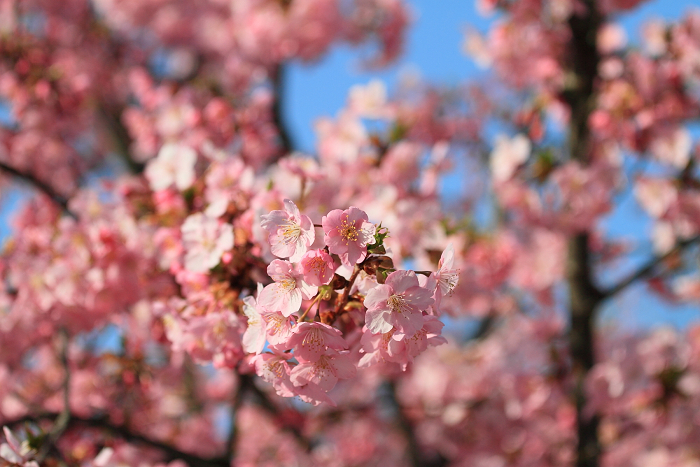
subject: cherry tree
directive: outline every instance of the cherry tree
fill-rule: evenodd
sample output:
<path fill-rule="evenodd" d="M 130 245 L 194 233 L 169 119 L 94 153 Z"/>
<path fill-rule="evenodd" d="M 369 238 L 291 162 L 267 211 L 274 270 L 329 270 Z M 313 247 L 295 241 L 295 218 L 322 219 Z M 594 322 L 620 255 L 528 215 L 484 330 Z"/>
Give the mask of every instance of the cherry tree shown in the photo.
<path fill-rule="evenodd" d="M 317 60 L 338 44 L 368 44 L 374 52 L 363 66 L 382 67 L 400 56 L 411 18 L 409 5 L 399 0 L 0 0 L 0 107 L 7 116 L 0 127 L 0 188 L 4 194 L 30 186 L 31 193 L 13 215 L 13 231 L 0 256 L 0 425 L 4 426 L 0 466 L 400 466 L 699 466 L 700 328 L 631 332 L 600 323 L 601 309 L 633 307 L 618 296 L 640 282 L 669 305 L 700 300 L 697 246 L 700 233 L 700 149 L 690 126 L 700 115 L 700 11 L 694 10 L 675 23 L 651 21 L 643 28 L 643 44 L 629 44 L 617 20 L 642 2 L 635 0 L 478 0 L 481 13 L 498 15 L 485 35 L 468 29 L 463 47 L 493 78 L 450 87 L 408 79 L 390 93 L 379 80 L 352 87 L 342 111 L 317 121 L 315 153 L 299 153 L 282 115 L 287 64 Z M 628 235 L 647 239 L 646 263 L 631 262 L 639 248 L 630 240 L 605 233 L 606 222 L 630 204 L 648 214 L 650 233 L 630 224 Z M 465 191 L 448 200 L 439 188 L 445 177 L 462 169 Z"/>

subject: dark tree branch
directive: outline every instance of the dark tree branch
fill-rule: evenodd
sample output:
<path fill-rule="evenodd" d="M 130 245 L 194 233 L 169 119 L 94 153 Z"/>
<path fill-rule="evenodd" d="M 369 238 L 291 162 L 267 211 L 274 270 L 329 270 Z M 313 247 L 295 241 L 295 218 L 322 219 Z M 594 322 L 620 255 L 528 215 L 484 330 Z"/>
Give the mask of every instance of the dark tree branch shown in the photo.
<path fill-rule="evenodd" d="M 125 163 L 131 174 L 139 174 L 143 172 L 145 168 L 145 164 L 134 160 L 130 152 L 131 138 L 127 130 L 121 120 L 122 111 L 119 109 L 110 108 L 102 102 L 97 109 L 98 116 L 103 123 L 103 127 L 109 136 L 113 147 L 116 153 Z"/>
<path fill-rule="evenodd" d="M 17 178 L 29 184 L 50 198 L 65 214 L 78 221 L 77 215 L 70 210 L 68 206 L 68 199 L 58 193 L 48 184 L 38 179 L 34 175 L 23 172 L 3 162 L 0 162 L 0 169 L 8 174 Z"/>
<path fill-rule="evenodd" d="M 73 427 L 79 425 L 103 430 L 128 442 L 141 444 L 147 447 L 156 449 L 162 452 L 166 461 L 183 460 L 192 467 L 230 467 L 230 463 L 227 459 L 219 458 L 205 458 L 181 451 L 166 443 L 152 439 L 140 434 L 134 432 L 125 426 L 113 424 L 105 417 L 85 418 L 76 416 L 72 416 L 67 427 Z M 55 420 L 61 415 L 58 413 L 44 413 L 35 415 L 29 415 L 13 420 L 0 421 L 2 424 L 10 427 L 28 423 L 35 423 L 41 420 Z"/>
<path fill-rule="evenodd" d="M 578 234 L 568 242 L 567 274 L 570 298 L 570 319 L 569 342 L 574 386 L 573 395 L 576 412 L 577 450 L 576 467 L 598 467 L 601 450 L 598 435 L 598 428 L 600 420 L 598 413 L 586 417 L 584 411 L 587 401 L 584 384 L 588 373 L 595 364 L 594 347 L 594 333 L 595 319 L 602 295 L 592 282 L 587 234 Z"/>
<path fill-rule="evenodd" d="M 321 322 L 331 325 L 340 314 L 348 303 L 349 295 L 354 283 L 362 269 L 361 266 L 356 264 L 350 278 L 345 286 L 342 294 L 337 297 L 335 307 L 332 311 L 325 313 L 321 318 Z"/>
<path fill-rule="evenodd" d="M 700 242 L 700 235 L 680 241 L 669 251 L 663 255 L 657 256 L 651 259 L 643 266 L 618 283 L 603 291 L 602 294 L 604 299 L 610 298 L 619 293 L 623 290 L 637 281 L 651 275 L 657 267 L 670 257 L 681 252 L 693 244 Z"/>
<path fill-rule="evenodd" d="M 482 339 L 486 337 L 493 331 L 495 327 L 497 322 L 497 318 L 492 314 L 487 316 L 480 320 L 478 326 L 474 332 L 470 337 L 469 335 L 469 340 L 478 340 Z"/>
<path fill-rule="evenodd" d="M 57 441 L 68 427 L 71 419 L 70 400 L 70 383 L 71 379 L 70 364 L 68 359 L 69 339 L 67 330 L 61 329 L 58 334 L 59 344 L 59 357 L 64 376 L 62 385 L 63 399 L 63 409 L 55 420 L 51 429 L 37 456 L 37 460 L 40 464 L 44 460 L 50 451 L 54 449 Z"/>
<path fill-rule="evenodd" d="M 249 375 L 240 375 L 241 381 L 241 389 L 252 395 L 259 406 L 269 414 L 278 425 L 280 429 L 290 432 L 305 452 L 310 452 L 312 447 L 310 440 L 297 428 L 283 422 L 280 410 L 272 401 L 267 394 L 255 385 L 253 376 Z"/>
<path fill-rule="evenodd" d="M 394 380 L 388 380 L 386 386 L 388 403 L 395 412 L 395 416 L 397 424 L 405 439 L 407 444 L 407 453 L 412 467 L 422 467 L 422 457 L 419 445 L 411 422 L 405 415 L 403 408 L 398 400 L 396 392 L 396 386 Z"/>
<path fill-rule="evenodd" d="M 273 117 L 273 121 L 277 128 L 279 134 L 281 146 L 283 150 L 280 157 L 293 151 L 294 145 L 289 131 L 284 121 L 282 104 L 285 96 L 285 72 L 284 65 L 279 64 L 272 72 L 271 80 L 273 87 L 274 98 L 272 107 Z"/>
<path fill-rule="evenodd" d="M 392 379 L 385 382 L 387 403 L 395 413 L 396 424 L 406 440 L 407 446 L 407 452 L 411 467 L 443 467 L 448 464 L 448 460 L 438 453 L 438 454 L 429 459 L 421 450 L 412 422 L 407 416 L 397 396 L 395 383 Z"/>
<path fill-rule="evenodd" d="M 588 233 L 577 233 L 569 239 L 566 268 L 566 275 L 569 291 L 570 320 L 569 341 L 572 364 L 573 396 L 576 412 L 576 428 L 577 438 L 575 467 L 598 467 L 601 453 L 598 431 L 599 414 L 585 415 L 586 397 L 584 383 L 588 373 L 595 363 L 594 352 L 594 332 L 595 316 L 603 296 L 593 282 Z M 595 103 L 595 85 L 600 59 L 596 46 L 596 37 L 602 21 L 594 0 L 583 0 L 582 11 L 573 14 L 569 20 L 569 26 L 572 34 L 569 47 L 569 66 L 574 78 L 573 83 L 562 95 L 571 108 L 571 118 L 569 124 L 569 151 L 572 159 L 585 165 L 591 162 L 592 146 L 588 124 L 590 115 Z"/>
<path fill-rule="evenodd" d="M 238 412 L 242 404 L 243 398 L 247 389 L 248 379 L 245 379 L 245 384 L 242 376 L 239 380 L 239 384 L 232 399 L 229 413 L 229 417 L 231 421 L 231 428 L 230 428 L 226 443 L 226 451 L 225 458 L 231 462 L 235 459 L 236 453 L 236 447 L 238 432 L 237 426 Z"/>

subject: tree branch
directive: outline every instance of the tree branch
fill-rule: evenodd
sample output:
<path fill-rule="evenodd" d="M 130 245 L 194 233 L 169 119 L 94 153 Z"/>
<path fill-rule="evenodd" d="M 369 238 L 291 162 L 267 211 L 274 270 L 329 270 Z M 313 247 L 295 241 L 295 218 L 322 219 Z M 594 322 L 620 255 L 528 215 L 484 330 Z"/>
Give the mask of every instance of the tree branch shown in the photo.
<path fill-rule="evenodd" d="M 569 292 L 569 309 L 570 315 L 569 344 L 572 363 L 573 397 L 576 410 L 576 430 L 577 438 L 575 460 L 575 467 L 598 467 L 601 453 L 598 431 L 600 419 L 598 414 L 587 415 L 583 412 L 587 402 L 587 397 L 584 386 L 588 373 L 595 363 L 594 348 L 594 334 L 595 318 L 603 295 L 594 284 L 590 259 L 589 236 L 587 232 L 580 232 L 569 238 L 566 267 L 566 275 Z M 591 112 L 595 105 L 595 87 L 600 59 L 596 44 L 596 36 L 602 22 L 595 0 L 583 0 L 580 11 L 572 14 L 568 22 L 572 34 L 569 45 L 569 66 L 574 78 L 570 87 L 564 91 L 563 97 L 570 106 L 571 116 L 569 123 L 569 150 L 571 159 L 585 165 L 590 163 L 593 149 L 588 124 Z"/>
<path fill-rule="evenodd" d="M 272 107 L 273 117 L 273 121 L 277 128 L 279 135 L 283 151 L 280 157 L 293 151 L 294 145 L 289 131 L 284 121 L 283 114 L 282 103 L 284 98 L 285 88 L 284 84 L 285 72 L 284 65 L 277 65 L 272 72 L 271 79 L 273 87 L 274 99 Z"/>
<path fill-rule="evenodd" d="M 142 444 L 148 447 L 156 449 L 162 452 L 166 461 L 183 460 L 192 467 L 230 467 L 230 463 L 227 459 L 219 458 L 205 458 L 181 451 L 166 443 L 152 439 L 132 431 L 126 426 L 112 424 L 107 417 L 103 417 L 85 418 L 76 416 L 72 416 L 68 424 L 69 427 L 80 425 L 104 430 L 129 442 Z M 0 422 L 9 427 L 40 420 L 55 420 L 61 415 L 58 413 L 44 413 L 35 415 L 28 415 L 17 419 Z"/>
<path fill-rule="evenodd" d="M 680 241 L 669 251 L 663 255 L 657 256 L 651 259 L 642 267 L 618 283 L 603 291 L 602 294 L 604 299 L 610 298 L 623 290 L 640 279 L 647 277 L 653 272 L 656 267 L 672 256 L 683 251 L 686 248 L 696 243 L 700 242 L 700 235 Z"/>
<path fill-rule="evenodd" d="M 131 144 L 131 138 L 127 130 L 121 121 L 121 110 L 110 108 L 104 103 L 100 103 L 97 109 L 98 117 L 104 124 L 104 128 L 110 138 L 116 154 L 123 160 L 132 174 L 141 174 L 145 169 L 145 164 L 134 160 L 131 156 L 130 148 Z"/>
<path fill-rule="evenodd" d="M 333 310 L 326 313 L 321 316 L 321 322 L 328 324 L 332 324 L 348 302 L 350 292 L 354 283 L 362 269 L 361 266 L 356 264 L 352 273 L 344 289 L 342 294 L 337 297 L 335 308 Z"/>
<path fill-rule="evenodd" d="M 497 321 L 496 317 L 492 313 L 480 320 L 477 328 L 471 336 L 469 336 L 468 340 L 479 340 L 484 338 L 488 336 L 495 327 Z"/>
<path fill-rule="evenodd" d="M 238 433 L 237 424 L 238 412 L 242 404 L 243 398 L 247 388 L 248 379 L 245 379 L 245 384 L 241 374 L 238 386 L 231 402 L 231 405 L 229 413 L 229 417 L 231 421 L 231 428 L 230 428 L 226 443 L 226 449 L 225 458 L 232 462 L 236 455 L 236 445 Z"/>
<path fill-rule="evenodd" d="M 38 179 L 31 174 L 23 172 L 3 162 L 0 162 L 0 169 L 10 175 L 20 179 L 36 188 L 51 199 L 65 214 L 78 221 L 77 215 L 70 210 L 68 206 L 68 199 L 58 193 L 48 184 Z"/>
<path fill-rule="evenodd" d="M 395 412 L 395 420 L 406 441 L 407 445 L 406 451 L 409 457 L 411 467 L 444 467 L 449 462 L 442 455 L 438 454 L 431 459 L 428 459 L 421 450 L 412 422 L 406 415 L 396 393 L 396 386 L 394 380 L 388 380 L 385 385 L 386 391 L 387 403 Z"/>
<path fill-rule="evenodd" d="M 55 420 L 51 429 L 37 456 L 37 461 L 40 463 L 45 459 L 47 455 L 55 446 L 58 440 L 68 427 L 71 419 L 70 400 L 70 382 L 71 378 L 70 365 L 68 358 L 69 338 L 68 333 L 66 329 L 61 329 L 58 334 L 59 344 L 59 357 L 62 368 L 64 372 L 64 377 L 62 385 L 63 399 L 63 409 Z"/>
<path fill-rule="evenodd" d="M 272 416 L 273 420 L 277 422 L 280 428 L 291 433 L 305 452 L 310 452 L 312 445 L 310 441 L 298 428 L 282 422 L 279 408 L 271 401 L 267 394 L 255 385 L 251 375 L 240 375 L 242 388 L 254 396 L 258 405 Z"/>

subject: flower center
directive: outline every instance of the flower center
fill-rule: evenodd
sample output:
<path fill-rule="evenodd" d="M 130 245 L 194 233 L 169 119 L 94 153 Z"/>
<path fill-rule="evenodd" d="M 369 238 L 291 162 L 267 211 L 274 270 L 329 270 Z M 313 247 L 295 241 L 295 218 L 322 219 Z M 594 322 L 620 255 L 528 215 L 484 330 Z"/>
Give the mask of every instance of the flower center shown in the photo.
<path fill-rule="evenodd" d="M 321 353 L 321 352 L 325 346 L 324 337 L 315 329 L 313 329 L 307 332 L 302 341 L 302 346 L 305 347 L 311 351 Z"/>
<path fill-rule="evenodd" d="M 281 362 L 277 361 L 273 361 L 266 364 L 267 370 L 271 373 L 275 375 L 278 379 L 282 379 L 286 372 L 285 371 L 284 366 Z"/>
<path fill-rule="evenodd" d="M 345 241 L 346 244 L 357 241 L 358 235 L 357 229 L 354 224 L 347 223 L 347 220 L 343 220 L 338 228 L 341 236 Z"/>
<path fill-rule="evenodd" d="M 456 287 L 457 286 L 459 277 L 458 274 L 445 274 L 440 276 L 439 282 L 443 295 L 447 295 L 451 294 Z"/>
<path fill-rule="evenodd" d="M 310 269 L 316 272 L 317 273 L 321 272 L 324 268 L 326 263 L 325 262 L 321 257 L 314 257 L 316 258 L 312 258 L 309 262 Z"/>
<path fill-rule="evenodd" d="M 279 282 L 281 286 L 282 289 L 287 292 L 290 292 L 296 288 L 296 280 L 293 278 L 286 278 Z"/>
<path fill-rule="evenodd" d="M 387 301 L 388 305 L 393 312 L 402 313 L 410 310 L 410 306 L 406 301 L 404 296 L 395 294 L 389 297 Z"/>
<path fill-rule="evenodd" d="M 276 335 L 282 331 L 285 324 L 286 319 L 282 316 L 273 314 L 268 317 L 268 324 L 269 324 L 267 329 L 270 335 Z"/>
<path fill-rule="evenodd" d="M 301 229 L 300 225 L 292 221 L 287 221 L 282 229 L 282 235 L 284 244 L 291 244 L 297 242 L 301 234 Z"/>

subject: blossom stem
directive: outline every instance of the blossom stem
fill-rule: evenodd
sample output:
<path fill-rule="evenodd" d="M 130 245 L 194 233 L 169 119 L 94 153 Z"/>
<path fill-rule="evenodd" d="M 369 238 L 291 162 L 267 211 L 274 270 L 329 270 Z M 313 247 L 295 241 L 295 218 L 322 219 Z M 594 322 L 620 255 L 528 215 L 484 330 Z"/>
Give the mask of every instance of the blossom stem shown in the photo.
<path fill-rule="evenodd" d="M 21 171 L 3 162 L 0 162 L 0 170 L 12 176 L 30 184 L 50 198 L 64 213 L 75 220 L 78 220 L 78 216 L 68 208 L 68 199 L 57 192 L 47 183 L 40 180 L 33 175 L 29 173 Z"/>
<path fill-rule="evenodd" d="M 306 189 L 307 181 L 306 177 L 302 176 L 301 179 L 300 195 L 299 197 L 298 206 L 300 210 L 303 210 L 304 208 L 306 196 Z"/>
<path fill-rule="evenodd" d="M 348 302 L 349 294 L 357 277 L 362 269 L 357 263 L 354 268 L 353 272 L 344 289 L 342 295 L 339 296 L 337 300 L 335 310 L 332 311 L 323 316 L 321 321 L 326 324 L 331 324 L 341 312 L 344 307 Z"/>
<path fill-rule="evenodd" d="M 58 440 L 68 427 L 71 420 L 70 401 L 70 383 L 71 379 L 70 364 L 68 359 L 69 343 L 69 336 L 66 329 L 60 329 L 58 335 L 59 358 L 64 374 L 62 385 L 63 399 L 64 408 L 56 418 L 49 432 L 46 440 L 42 445 L 36 458 L 41 463 L 55 446 Z"/>
<path fill-rule="evenodd" d="M 300 317 L 299 320 L 300 322 L 303 321 L 314 305 L 320 301 L 321 295 L 322 294 L 317 294 L 310 305 L 309 306 Z"/>

